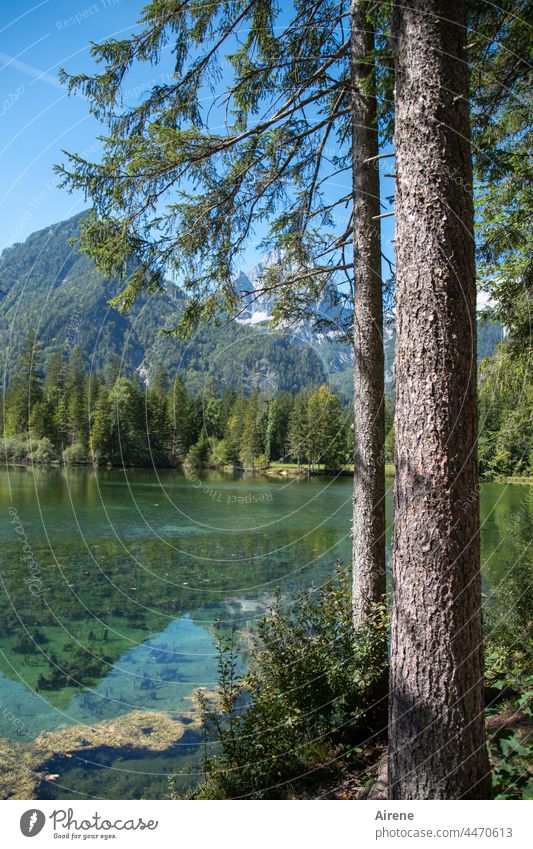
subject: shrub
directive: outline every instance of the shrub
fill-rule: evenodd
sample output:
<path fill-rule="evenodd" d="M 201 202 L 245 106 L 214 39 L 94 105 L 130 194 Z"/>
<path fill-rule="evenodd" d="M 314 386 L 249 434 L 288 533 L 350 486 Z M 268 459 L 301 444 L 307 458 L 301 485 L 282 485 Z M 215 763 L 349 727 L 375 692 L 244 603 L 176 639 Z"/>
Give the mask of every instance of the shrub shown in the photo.
<path fill-rule="evenodd" d="M 531 572 L 530 542 L 533 535 L 533 523 L 524 500 L 524 506 L 519 514 L 516 528 L 510 536 L 512 542 L 509 559 L 504 577 L 500 581 L 497 591 L 492 595 L 484 609 L 485 631 L 485 677 L 488 684 L 508 695 L 522 693 L 531 683 L 531 626 L 533 622 L 533 597 L 530 590 Z"/>
<path fill-rule="evenodd" d="M 209 448 L 209 441 L 203 430 L 196 444 L 191 447 L 187 455 L 185 462 L 186 465 L 197 468 L 204 466 L 208 462 Z"/>
<path fill-rule="evenodd" d="M 29 445 L 30 451 L 28 458 L 35 463 L 49 463 L 57 459 L 57 455 L 51 440 L 44 436 L 41 440 L 32 440 Z"/>
<path fill-rule="evenodd" d="M 314 781 L 329 771 L 328 762 L 334 760 L 338 769 L 338 746 L 349 756 L 369 733 L 382 731 L 386 726 L 387 621 L 384 606 L 377 606 L 366 627 L 356 634 L 352 622 L 351 587 L 348 575 L 341 568 L 314 599 L 311 593 L 296 611 L 284 612 L 279 593 L 270 612 L 260 623 L 258 643 L 251 658 L 249 671 L 241 674 L 232 639 L 221 638 L 219 646 L 219 679 L 217 695 L 214 701 L 200 693 L 206 739 L 214 738 L 220 752 L 206 760 L 206 779 L 198 794 L 202 798 L 229 798 L 241 796 L 260 798 L 284 798 L 307 784 L 305 775 L 312 772 Z M 330 756 L 336 746 L 337 755 Z"/>
<path fill-rule="evenodd" d="M 88 458 L 85 447 L 80 443 L 75 443 L 66 447 L 62 454 L 63 460 L 67 465 L 84 464 L 87 462 Z"/>
<path fill-rule="evenodd" d="M 395 440 L 394 427 L 391 427 L 386 436 L 384 446 L 385 462 L 390 463 L 394 461 L 394 448 Z"/>
<path fill-rule="evenodd" d="M 491 739 L 493 767 L 493 786 L 496 798 L 533 799 L 533 785 L 529 769 L 532 751 L 529 730 L 533 716 L 533 676 L 531 672 L 533 601 L 530 589 L 531 571 L 530 543 L 533 533 L 532 521 L 528 511 L 528 499 L 524 499 L 522 509 L 515 515 L 515 525 L 511 535 L 513 541 L 508 567 L 496 591 L 489 600 L 484 610 L 485 628 L 485 678 L 488 689 L 488 713 L 499 715 L 503 708 L 503 718 L 515 715 L 517 722 L 509 724 L 504 720 Z"/>
<path fill-rule="evenodd" d="M 208 464 L 214 466 L 220 466 L 229 464 L 228 454 L 226 444 L 223 439 L 218 439 L 215 437 L 210 437 L 209 442 Z"/>
<path fill-rule="evenodd" d="M 26 435 L 17 437 L 7 437 L 2 440 L 2 453 L 5 459 L 9 462 L 19 462 L 28 458 L 29 447 Z"/>

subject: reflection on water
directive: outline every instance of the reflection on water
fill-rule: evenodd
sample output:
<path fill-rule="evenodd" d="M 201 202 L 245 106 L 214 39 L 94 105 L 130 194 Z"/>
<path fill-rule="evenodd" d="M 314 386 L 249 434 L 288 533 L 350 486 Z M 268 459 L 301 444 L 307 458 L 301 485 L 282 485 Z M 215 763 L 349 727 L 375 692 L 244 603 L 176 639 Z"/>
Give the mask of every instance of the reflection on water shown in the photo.
<path fill-rule="evenodd" d="M 21 740 L 72 723 L 95 723 L 139 708 L 174 711 L 188 710 L 192 691 L 199 686 L 211 687 L 216 679 L 214 621 L 226 627 L 233 622 L 244 635 L 249 632 L 279 585 L 291 603 L 298 604 L 298 595 L 322 584 L 338 559 L 348 563 L 350 548 L 351 481 L 347 478 L 277 479 L 210 472 L 190 479 L 178 472 L 141 470 L 113 471 L 14 468 L 0 472 L 1 525 L 0 530 L 0 736 Z M 484 590 L 498 585 L 512 556 L 508 534 L 515 516 L 532 506 L 528 487 L 485 484 L 481 493 Z M 389 485 L 387 542 L 390 547 L 391 495 Z"/>

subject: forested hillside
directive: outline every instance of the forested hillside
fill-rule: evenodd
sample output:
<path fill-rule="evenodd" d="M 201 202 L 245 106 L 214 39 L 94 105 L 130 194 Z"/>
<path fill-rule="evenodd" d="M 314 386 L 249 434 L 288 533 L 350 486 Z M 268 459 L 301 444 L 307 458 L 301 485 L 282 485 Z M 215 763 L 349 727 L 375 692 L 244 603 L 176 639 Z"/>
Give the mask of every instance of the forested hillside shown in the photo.
<path fill-rule="evenodd" d="M 270 316 L 268 302 L 260 301 L 248 307 L 240 322 L 232 321 L 216 328 L 201 329 L 189 342 L 161 332 L 175 325 L 184 308 L 184 297 L 174 286 L 168 285 L 165 293 L 150 296 L 142 295 L 132 309 L 123 315 L 107 303 L 119 291 L 119 285 L 96 272 L 90 259 L 79 254 L 71 240 L 78 236 L 81 214 L 33 234 L 24 242 L 6 249 L 1 256 L 0 287 L 6 295 L 0 299 L 0 339 L 3 359 L 2 368 L 9 377 L 13 372 L 28 330 L 34 330 L 41 346 L 44 360 L 68 347 L 79 346 L 92 371 L 107 371 L 116 357 L 120 358 L 122 375 L 128 377 L 137 369 L 142 383 L 161 366 L 171 375 L 179 372 L 187 388 L 195 394 L 201 392 L 206 376 L 211 375 L 221 391 L 230 387 L 248 394 L 256 387 L 273 395 L 282 392 L 296 393 L 302 388 L 328 383 L 347 398 L 352 392 L 353 372 L 351 347 L 336 339 L 335 332 L 317 332 L 303 322 L 276 332 L 267 332 L 265 322 Z M 479 329 L 478 357 L 488 357 L 501 337 L 500 325 L 488 324 Z M 391 317 L 385 325 L 385 359 L 387 386 L 392 390 L 395 331 Z M 238 284 L 242 290 L 252 291 L 262 268 L 261 264 L 247 274 L 239 273 Z"/>
<path fill-rule="evenodd" d="M 295 392 L 306 386 L 325 381 L 329 365 L 318 346 L 290 332 L 268 333 L 257 327 L 235 322 L 223 323 L 214 334 L 212 328 L 203 329 L 188 342 L 163 333 L 175 325 L 183 309 L 183 297 L 177 289 L 169 284 L 165 293 L 141 298 L 132 310 L 123 315 L 107 303 L 118 291 L 118 285 L 94 271 L 91 261 L 78 254 L 76 246 L 69 241 L 78 235 L 80 215 L 33 234 L 22 244 L 17 244 L 3 252 L 1 260 L 1 287 L 6 294 L 0 301 L 0 338 L 7 375 L 12 375 L 28 329 L 34 330 L 41 345 L 44 359 L 74 345 L 79 346 L 92 370 L 106 371 L 116 356 L 121 360 L 121 373 L 128 377 L 137 369 L 143 383 L 152 371 L 164 366 L 171 374 L 179 371 L 188 387 L 195 393 L 201 391 L 206 376 L 210 373 L 220 386 L 249 392 L 256 386 L 274 393 L 282 391 Z"/>

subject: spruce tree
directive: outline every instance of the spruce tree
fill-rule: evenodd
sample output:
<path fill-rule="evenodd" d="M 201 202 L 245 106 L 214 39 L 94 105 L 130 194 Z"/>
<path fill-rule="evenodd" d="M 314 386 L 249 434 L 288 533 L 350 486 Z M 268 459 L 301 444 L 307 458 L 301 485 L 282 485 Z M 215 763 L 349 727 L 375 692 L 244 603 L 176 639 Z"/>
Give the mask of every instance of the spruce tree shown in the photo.
<path fill-rule="evenodd" d="M 166 412 L 169 452 L 170 461 L 174 465 L 180 465 L 184 462 L 188 452 L 196 437 L 193 415 L 192 405 L 182 379 L 178 374 L 172 384 L 167 399 L 167 408 Z"/>
<path fill-rule="evenodd" d="M 405 0 L 395 5 L 393 27 L 396 79 L 396 173 L 397 325 L 395 439 L 395 501 L 389 741 L 389 794 L 392 799 L 477 799 L 490 795 L 490 770 L 485 747 L 479 525 L 476 401 L 476 305 L 471 158 L 466 47 L 466 3 L 462 0 Z"/>
<path fill-rule="evenodd" d="M 168 376 L 164 368 L 157 368 L 151 376 L 145 395 L 145 417 L 146 437 L 152 463 L 156 465 L 166 465 L 168 455 L 171 449 L 170 440 L 171 442 L 169 423 L 167 413 Z"/>
<path fill-rule="evenodd" d="M 365 162 L 378 148 L 377 85 L 374 64 L 381 40 L 365 36 L 381 23 L 374 4 L 365 0 L 319 0 L 313 4 L 296 0 L 283 9 L 270 0 L 231 2 L 159 0 L 145 7 L 137 34 L 92 45 L 91 54 L 103 69 L 94 75 L 61 73 L 70 93 L 82 92 L 94 114 L 107 127 L 102 160 L 95 163 L 73 153 L 60 172 L 69 189 L 85 191 L 94 209 L 82 222 L 81 247 L 107 276 L 123 276 L 125 286 L 114 303 L 127 309 L 141 291 L 156 292 L 170 275 L 179 281 L 189 298 L 179 327 L 187 333 L 202 320 L 218 322 L 222 315 L 235 315 L 243 308 L 233 282 L 240 254 L 253 236 L 260 233 L 263 247 L 276 250 L 278 261 L 267 269 L 252 297 L 266 292 L 275 300 L 274 321 L 312 318 L 318 325 L 332 323 L 331 315 L 321 315 L 316 305 L 324 300 L 337 309 L 333 322 L 337 330 L 347 331 L 353 322 L 355 286 L 356 333 L 357 453 L 354 511 L 354 571 L 368 576 L 353 588 L 382 598 L 384 577 L 383 420 L 383 371 L 378 349 L 382 342 L 382 319 L 379 234 L 379 185 L 374 167 Z M 133 106 L 123 106 L 121 98 L 127 73 L 140 63 L 170 72 L 168 80 L 155 85 Z M 174 46 L 174 67 L 166 66 L 162 52 L 170 41 Z M 367 604 L 354 598 L 354 611 L 366 612 Z M 370 568 L 377 571 L 376 581 L 367 575 Z M 206 96 L 213 98 L 209 108 L 202 103 Z"/>
<path fill-rule="evenodd" d="M 101 464 L 112 463 L 115 458 L 116 453 L 115 436 L 113 430 L 113 408 L 109 396 L 109 388 L 103 387 L 100 391 L 97 398 L 92 419 L 90 438 L 90 449 L 93 461 L 96 465 Z"/>
<path fill-rule="evenodd" d="M 269 460 L 285 460 L 288 452 L 287 438 L 288 432 L 289 420 L 293 404 L 293 400 L 289 394 L 282 394 L 268 403 L 264 418 L 264 450 L 265 454 Z"/>
<path fill-rule="evenodd" d="M 259 420 L 260 416 L 259 399 L 259 391 L 255 389 L 245 406 L 242 424 L 242 432 L 239 445 L 239 457 L 245 469 L 253 469 L 255 465 L 255 460 L 262 448 L 260 438 L 260 431 Z"/>
<path fill-rule="evenodd" d="M 533 145 L 533 126 L 531 110 L 531 91 L 533 76 L 530 53 L 532 17 L 531 4 L 524 0 L 502 0 L 497 4 L 470 0 L 468 49 L 474 164 L 473 188 L 476 202 L 477 283 L 491 296 L 485 311 L 486 317 L 500 321 L 506 326 L 510 340 L 510 351 L 519 355 L 531 345 L 531 301 L 533 297 L 533 229 L 531 225 L 533 210 L 531 187 L 533 172 L 530 153 Z"/>
<path fill-rule="evenodd" d="M 28 433 L 32 408 L 41 401 L 43 394 L 43 383 L 41 369 L 41 362 L 40 345 L 34 331 L 30 331 L 24 341 L 16 366 L 15 372 L 6 392 L 6 416 L 5 427 L 7 435 L 20 435 Z"/>
<path fill-rule="evenodd" d="M 66 370 L 64 385 L 65 397 L 67 438 L 64 442 L 86 444 L 89 424 L 87 407 L 85 366 L 83 354 L 80 348 L 76 345 L 70 353 Z"/>
<path fill-rule="evenodd" d="M 289 450 L 294 462 L 297 462 L 298 467 L 309 460 L 309 448 L 310 426 L 308 412 L 309 391 L 303 390 L 296 396 L 289 419 L 288 432 L 288 440 Z"/>
<path fill-rule="evenodd" d="M 307 406 L 307 416 L 309 424 L 308 435 L 308 443 L 309 457 L 312 470 L 322 464 L 328 470 L 335 470 L 342 466 L 347 460 L 345 449 L 345 424 L 342 408 L 338 398 L 330 390 L 328 386 L 322 386 L 310 395 Z"/>
<path fill-rule="evenodd" d="M 236 466 L 240 463 L 241 451 L 241 442 L 244 425 L 244 418 L 247 406 L 247 401 L 242 396 L 235 401 L 232 411 L 227 423 L 224 439 L 228 461 Z"/>

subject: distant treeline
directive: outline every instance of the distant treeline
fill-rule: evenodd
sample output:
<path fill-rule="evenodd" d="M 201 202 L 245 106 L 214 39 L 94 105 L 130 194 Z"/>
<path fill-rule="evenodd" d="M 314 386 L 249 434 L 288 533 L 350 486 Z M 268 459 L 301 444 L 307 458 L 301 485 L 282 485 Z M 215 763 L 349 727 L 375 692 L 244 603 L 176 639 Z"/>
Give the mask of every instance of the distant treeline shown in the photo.
<path fill-rule="evenodd" d="M 246 396 L 238 395 L 233 388 L 221 393 L 209 377 L 199 395 L 190 393 L 180 375 L 170 377 L 162 368 L 153 375 L 147 387 L 141 385 L 136 373 L 124 378 L 120 358 L 113 358 L 105 374 L 89 371 L 80 348 L 51 355 L 44 370 L 34 333 L 28 334 L 2 404 L 5 461 L 18 462 L 147 466 L 229 466 L 246 469 L 260 469 L 274 462 L 295 463 L 312 471 L 319 468 L 336 470 L 352 462 L 352 413 L 350 405 L 324 386 L 268 397 L 257 390 Z M 481 365 L 479 399 L 479 444 L 480 472 L 486 478 L 533 475 L 530 418 L 532 405 L 531 384 L 524 359 L 512 357 L 505 341 Z M 394 461 L 393 408 L 385 398 L 385 463 Z"/>
<path fill-rule="evenodd" d="M 2 407 L 4 420 L 4 457 L 11 462 L 24 462 L 111 465 L 202 466 L 230 466 L 246 469 L 262 468 L 275 461 L 298 464 L 313 470 L 318 467 L 336 471 L 352 460 L 352 412 L 327 386 L 320 386 L 292 395 L 285 393 L 268 399 L 256 388 L 248 397 L 238 396 L 233 388 L 219 394 L 212 381 L 207 380 L 203 392 L 193 398 L 179 375 L 170 379 L 164 370 L 159 370 L 144 388 L 135 376 L 121 377 L 119 359 L 112 364 L 105 375 L 88 371 L 80 348 L 74 348 L 67 354 L 53 354 L 43 370 L 34 334 L 30 333 L 25 342 L 15 375 L 7 389 Z M 392 425 L 392 413 L 387 405 L 388 427 Z"/>

